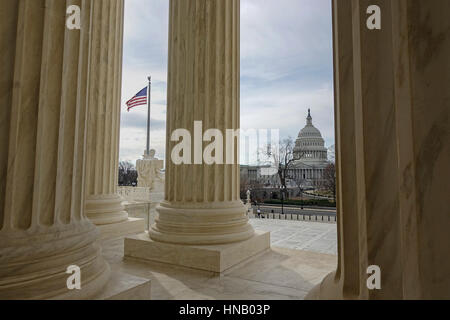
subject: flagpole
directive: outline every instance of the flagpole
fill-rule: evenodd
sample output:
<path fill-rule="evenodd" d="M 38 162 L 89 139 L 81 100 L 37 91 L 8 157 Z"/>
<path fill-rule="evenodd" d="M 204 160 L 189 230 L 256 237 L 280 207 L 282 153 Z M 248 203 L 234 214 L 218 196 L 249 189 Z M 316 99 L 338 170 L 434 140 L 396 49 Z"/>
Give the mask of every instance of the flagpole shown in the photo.
<path fill-rule="evenodd" d="M 148 79 L 149 83 L 148 84 L 148 109 L 147 128 L 147 135 L 146 154 L 148 157 L 150 154 L 150 124 L 151 100 L 151 76 L 149 76 Z"/>

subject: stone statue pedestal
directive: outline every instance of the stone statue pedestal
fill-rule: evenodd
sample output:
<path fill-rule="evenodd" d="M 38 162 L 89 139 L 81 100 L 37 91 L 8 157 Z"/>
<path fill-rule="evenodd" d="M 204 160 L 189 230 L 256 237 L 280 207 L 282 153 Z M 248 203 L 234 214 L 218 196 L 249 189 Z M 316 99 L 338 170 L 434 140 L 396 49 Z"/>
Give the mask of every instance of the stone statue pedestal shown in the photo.
<path fill-rule="evenodd" d="M 155 150 L 150 150 L 150 152 L 143 155 L 144 159 L 137 160 L 136 164 L 138 175 L 138 187 L 150 188 L 150 191 L 162 192 L 164 188 L 164 176 L 161 171 L 164 166 L 164 161 L 160 160 L 155 157 Z"/>
<path fill-rule="evenodd" d="M 246 240 L 238 242 L 225 244 L 201 245 L 173 244 L 153 241 L 147 232 L 125 238 L 124 253 L 125 257 L 162 263 L 188 268 L 202 270 L 221 274 L 227 270 L 269 249 L 270 249 L 270 232 L 256 231 L 252 237 Z"/>

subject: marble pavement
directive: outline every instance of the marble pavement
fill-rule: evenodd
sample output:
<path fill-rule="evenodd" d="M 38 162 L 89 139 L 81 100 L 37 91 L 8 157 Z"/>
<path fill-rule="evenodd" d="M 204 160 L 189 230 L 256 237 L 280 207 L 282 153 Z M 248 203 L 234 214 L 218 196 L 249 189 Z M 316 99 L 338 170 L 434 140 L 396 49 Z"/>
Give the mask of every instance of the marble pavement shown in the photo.
<path fill-rule="evenodd" d="M 298 221 L 280 220 L 258 219 L 251 219 L 250 222 L 256 230 L 267 231 L 271 232 L 271 246 L 310 251 L 319 253 L 332 254 L 337 255 L 337 229 L 336 224 L 329 224 L 314 222 Z"/>
<path fill-rule="evenodd" d="M 123 257 L 124 242 L 122 237 L 102 242 L 104 256 L 110 265 L 113 272 L 118 272 L 137 277 L 151 280 L 151 300 L 184 299 L 203 300 L 228 299 L 232 300 L 251 299 L 274 300 L 278 299 L 289 300 L 304 299 L 308 291 L 323 280 L 325 275 L 335 269 L 337 261 L 336 250 L 336 225 L 311 222 L 251 219 L 250 223 L 257 229 L 272 232 L 272 248 L 228 270 L 220 275 L 216 273 L 147 261 L 135 260 Z"/>

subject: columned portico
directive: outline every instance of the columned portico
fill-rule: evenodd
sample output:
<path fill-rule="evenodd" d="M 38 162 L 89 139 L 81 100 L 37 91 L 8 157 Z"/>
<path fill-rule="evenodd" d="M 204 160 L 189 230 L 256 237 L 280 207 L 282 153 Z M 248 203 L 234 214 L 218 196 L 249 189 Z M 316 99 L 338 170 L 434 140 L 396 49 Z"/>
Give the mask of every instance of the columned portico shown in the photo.
<path fill-rule="evenodd" d="M 336 127 L 336 157 L 338 200 L 338 268 L 309 294 L 309 298 L 322 299 L 450 299 L 450 261 L 448 254 L 450 216 L 447 200 L 450 187 L 449 103 L 450 71 L 449 67 L 450 45 L 450 21 L 442 12 L 450 12 L 450 2 L 446 0 L 426 1 L 401 0 L 395 1 L 371 1 L 333 0 L 334 15 Z M 374 4 L 380 5 L 382 15 L 382 30 L 370 30 L 366 27 L 367 7 Z M 381 271 L 381 289 L 369 290 L 367 267 L 373 265 L 379 266 Z"/>
<path fill-rule="evenodd" d="M 417 0 L 333 0 L 334 36 L 338 221 L 338 266 L 308 296 L 313 299 L 450 299 L 450 260 L 448 253 L 450 216 L 447 201 L 450 184 L 450 116 L 449 21 L 450 4 L 448 0 L 421 1 Z M 1 0 L 0 10 L 0 299 L 67 299 L 96 297 L 108 281 L 110 272 L 97 243 L 98 230 L 85 214 L 85 208 L 96 223 L 120 224 L 126 217 L 115 191 L 117 160 L 118 112 L 123 0 Z M 234 149 L 234 165 L 173 165 L 169 154 L 176 142 L 170 142 L 172 130 L 183 128 L 193 132 L 193 121 L 203 121 L 203 130 L 214 128 L 222 130 L 239 128 L 239 0 L 171 0 L 170 11 L 167 172 L 166 199 L 159 208 L 159 218 L 149 232 L 125 239 L 125 256 L 212 271 L 221 272 L 269 248 L 270 235 L 256 232 L 249 226 L 239 194 L 238 144 Z M 70 30 L 65 27 L 66 8 L 73 3 L 82 9 L 82 30 Z M 370 30 L 366 28 L 367 7 L 374 4 L 381 6 L 382 30 Z M 367 266 L 380 266 L 382 289 L 368 290 Z M 68 266 L 78 266 L 81 271 L 81 290 L 68 290 Z M 283 262 L 280 268 L 290 271 L 291 266 Z M 311 177 L 311 170 L 304 168 L 303 175 Z"/>
<path fill-rule="evenodd" d="M 92 1 L 23 1 L 7 0 L 2 2 L 0 13 L 0 51 L 2 55 L 0 106 L 0 299 L 87 298 L 94 296 L 102 289 L 109 277 L 109 267 L 103 259 L 96 241 L 98 234 L 95 226 L 84 216 L 84 204 L 85 142 L 87 107 L 86 97 L 90 80 L 88 74 L 90 16 Z M 65 27 L 67 3 L 78 5 L 83 9 L 82 29 L 73 31 Z M 66 269 L 72 265 L 78 266 L 81 271 L 81 290 L 68 290 Z"/>
<path fill-rule="evenodd" d="M 179 142 L 171 141 L 172 132 L 178 129 L 186 129 L 194 136 L 194 121 L 202 121 L 203 131 L 210 129 L 219 129 L 225 138 L 227 129 L 235 130 L 239 128 L 240 119 L 239 97 L 240 69 L 239 65 L 240 31 L 240 1 L 170 0 L 169 35 L 169 60 L 168 83 L 166 178 L 165 199 L 157 209 L 159 215 L 149 233 L 150 239 L 127 239 L 125 243 L 125 254 L 137 258 L 143 258 L 220 272 L 245 259 L 269 247 L 269 235 L 256 233 L 249 223 L 245 207 L 240 199 L 239 188 L 240 171 L 239 164 L 239 139 L 234 137 L 234 147 L 228 149 L 223 145 L 223 161 L 232 160 L 233 164 L 205 164 L 203 160 L 195 157 L 196 148 L 202 149 L 211 143 L 194 142 L 192 145 L 191 164 L 175 165 L 170 153 Z M 167 256 L 183 251 L 193 255 L 186 260 L 197 260 L 197 262 L 161 259 L 162 247 L 167 250 Z M 218 257 L 217 261 L 208 263 L 210 253 Z M 225 251 L 234 253 L 232 257 L 222 258 Z M 144 240 L 144 244 L 136 242 L 138 240 Z M 149 254 L 154 251 L 160 255 Z M 209 267 L 216 262 L 216 267 Z M 148 249 L 144 247 L 148 241 Z M 220 145 L 216 152 L 222 149 Z"/>

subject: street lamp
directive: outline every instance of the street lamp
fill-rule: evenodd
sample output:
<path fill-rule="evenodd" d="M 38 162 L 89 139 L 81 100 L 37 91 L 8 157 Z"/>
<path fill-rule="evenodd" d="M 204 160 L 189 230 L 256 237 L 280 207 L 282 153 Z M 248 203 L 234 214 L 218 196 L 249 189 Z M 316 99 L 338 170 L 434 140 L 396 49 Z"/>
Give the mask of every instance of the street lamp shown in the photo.
<path fill-rule="evenodd" d="M 284 200 L 285 186 L 282 185 L 280 188 L 281 192 L 281 197 L 282 211 L 283 216 L 284 214 Z"/>
<path fill-rule="evenodd" d="M 302 185 L 300 189 L 301 195 L 301 210 L 305 209 L 304 208 L 304 204 L 303 191 L 303 187 Z"/>
<path fill-rule="evenodd" d="M 303 182 L 302 180 L 300 185 L 301 189 L 300 187 L 301 195 L 301 210 L 305 209 L 304 208 L 304 199 L 303 194 L 304 190 L 304 186 L 303 184 L 306 177 L 304 173 L 303 176 Z"/>

